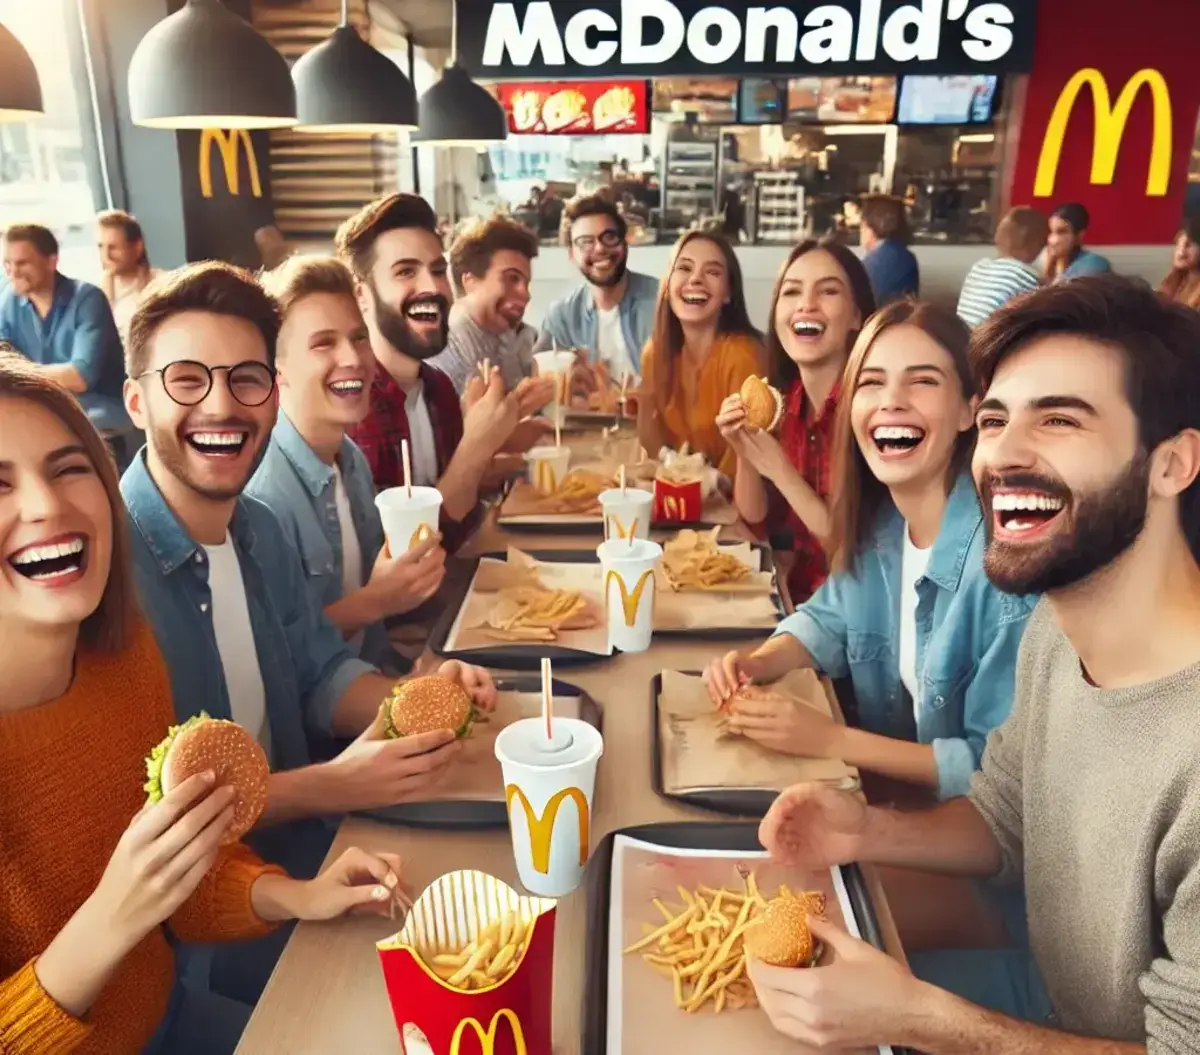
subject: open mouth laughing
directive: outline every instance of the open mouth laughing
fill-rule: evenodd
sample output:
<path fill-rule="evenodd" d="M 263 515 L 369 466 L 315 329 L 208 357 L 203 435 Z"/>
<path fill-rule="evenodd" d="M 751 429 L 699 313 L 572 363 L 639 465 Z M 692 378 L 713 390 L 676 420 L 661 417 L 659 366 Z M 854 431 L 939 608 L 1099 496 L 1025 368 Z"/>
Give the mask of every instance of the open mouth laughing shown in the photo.
<path fill-rule="evenodd" d="M 871 437 L 880 455 L 887 460 L 907 457 L 918 448 L 925 438 L 925 431 L 919 427 L 904 425 L 893 425 L 891 426 L 878 426 L 872 430 Z"/>
<path fill-rule="evenodd" d="M 708 304 L 711 298 L 708 293 L 700 290 L 691 290 L 681 293 L 681 299 L 685 305 L 696 307 L 702 307 Z"/>
<path fill-rule="evenodd" d="M 20 549 L 8 558 L 9 565 L 23 577 L 43 585 L 52 586 L 63 586 L 77 581 L 84 573 L 87 563 L 87 541 L 84 535 L 70 534 L 33 544 Z"/>
<path fill-rule="evenodd" d="M 825 334 L 826 324 L 821 321 L 813 319 L 794 319 L 791 325 L 792 333 L 803 340 L 818 340 Z"/>
<path fill-rule="evenodd" d="M 249 438 L 248 430 L 225 430 L 198 431 L 187 434 L 186 441 L 195 450 L 206 457 L 233 458 L 241 454 Z"/>
<path fill-rule="evenodd" d="M 411 322 L 421 326 L 437 327 L 441 325 L 443 320 L 443 314 L 441 304 L 435 299 L 413 301 L 404 308 L 405 317 Z"/>
<path fill-rule="evenodd" d="M 341 398 L 353 398 L 361 394 L 365 387 L 364 379 L 358 378 L 356 379 L 342 379 L 331 381 L 327 387 L 334 396 Z"/>
<path fill-rule="evenodd" d="M 1062 498 L 1046 492 L 1030 490 L 1007 490 L 991 492 L 991 507 L 995 537 L 1011 539 L 1029 539 L 1044 531 L 1064 511 L 1065 503 Z"/>

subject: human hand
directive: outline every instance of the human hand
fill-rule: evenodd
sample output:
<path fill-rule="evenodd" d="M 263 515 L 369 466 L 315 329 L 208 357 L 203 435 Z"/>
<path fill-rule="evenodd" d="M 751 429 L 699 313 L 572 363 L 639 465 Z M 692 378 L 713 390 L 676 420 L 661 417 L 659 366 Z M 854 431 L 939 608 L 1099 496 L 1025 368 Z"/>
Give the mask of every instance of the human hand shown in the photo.
<path fill-rule="evenodd" d="M 491 675 L 486 669 L 456 661 L 448 661 L 438 666 L 437 675 L 458 682 L 472 699 L 478 709 L 488 713 L 495 708 L 498 698 L 498 693 Z"/>
<path fill-rule="evenodd" d="M 373 853 L 353 847 L 348 849 L 316 878 L 303 884 L 296 908 L 296 918 L 306 920 L 327 920 L 349 914 L 373 914 L 394 917 L 396 906 L 404 912 L 411 908 L 412 900 L 401 881 L 402 859 L 397 855 L 386 853 Z"/>
<path fill-rule="evenodd" d="M 493 369 L 486 388 L 481 379 L 473 378 L 464 394 L 463 445 L 481 447 L 494 454 L 508 439 L 520 419 L 519 408 L 515 393 L 506 394 L 504 385 L 499 369 Z"/>
<path fill-rule="evenodd" d="M 441 538 L 437 536 L 422 541 L 398 557 L 392 557 L 386 542 L 377 557 L 366 587 L 378 610 L 378 619 L 404 614 L 414 610 L 437 593 L 444 579 L 446 571 L 446 553 L 440 544 Z"/>
<path fill-rule="evenodd" d="M 335 759 L 322 767 L 325 777 L 335 785 L 330 794 L 330 812 L 347 812 L 385 807 L 404 802 L 426 800 L 444 779 L 450 767 L 462 750 L 453 730 L 439 730 L 408 737 L 388 739 L 383 732 L 382 710 L 374 723 Z"/>
<path fill-rule="evenodd" d="M 835 757 L 839 732 L 843 728 L 828 715 L 804 703 L 785 696 L 760 691 L 734 696 L 730 701 L 727 720 L 731 732 L 742 735 L 776 752 L 811 758 Z"/>
<path fill-rule="evenodd" d="M 508 438 L 501 448 L 502 453 L 515 454 L 523 454 L 554 434 L 554 426 L 551 420 L 544 418 L 532 417 L 521 421 L 516 425 Z"/>
<path fill-rule="evenodd" d="M 819 870 L 856 861 L 862 856 L 868 821 L 868 807 L 856 793 L 815 784 L 796 784 L 781 792 L 760 824 L 759 841 L 775 860 L 808 869 Z"/>
<path fill-rule="evenodd" d="M 520 417 L 524 419 L 536 414 L 550 404 L 555 399 L 555 381 L 553 377 L 528 377 L 519 382 L 514 391 L 518 405 Z"/>
<path fill-rule="evenodd" d="M 765 663 L 752 652 L 729 651 L 720 657 L 711 660 L 703 673 L 703 677 L 711 700 L 719 708 L 724 707 L 739 689 L 754 682 L 765 675 Z"/>
<path fill-rule="evenodd" d="M 764 478 L 778 483 L 782 476 L 794 468 L 787 454 L 777 439 L 770 433 L 764 430 L 744 425 L 739 431 L 736 443 L 732 445 L 737 455 L 749 464 Z"/>

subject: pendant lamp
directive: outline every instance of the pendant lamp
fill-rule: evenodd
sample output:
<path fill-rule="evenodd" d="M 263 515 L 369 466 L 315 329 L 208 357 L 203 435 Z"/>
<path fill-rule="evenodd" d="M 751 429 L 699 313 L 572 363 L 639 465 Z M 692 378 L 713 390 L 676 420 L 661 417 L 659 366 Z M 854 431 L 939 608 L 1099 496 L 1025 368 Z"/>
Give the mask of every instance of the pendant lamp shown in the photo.
<path fill-rule="evenodd" d="M 352 133 L 369 134 L 391 132 L 401 128 L 414 129 L 418 126 L 417 96 L 412 83 L 399 66 L 361 38 L 356 28 L 349 24 L 349 0 L 341 0 L 341 23 L 329 38 L 306 53 L 292 67 L 292 78 L 295 85 L 299 123 L 298 130 L 317 133 Z"/>
<path fill-rule="evenodd" d="M 128 86 L 132 119 L 139 126 L 167 129 L 264 129 L 296 125 L 296 96 L 288 66 L 283 56 L 244 20 L 217 0 L 187 0 L 185 6 L 153 27 L 140 42 L 129 64 Z"/>
<path fill-rule="evenodd" d="M 411 137 L 411 142 L 426 145 L 449 146 L 481 146 L 506 140 L 508 132 L 507 118 L 502 107 L 488 91 L 473 80 L 465 69 L 457 64 L 457 0 L 452 0 L 452 39 L 450 60 L 438 82 L 421 96 L 419 103 L 420 130 Z"/>
<path fill-rule="evenodd" d="M 27 51 L 17 38 L 4 26 L 0 24 L 0 121 L 22 121 L 44 113 L 43 99 L 37 71 Z"/>

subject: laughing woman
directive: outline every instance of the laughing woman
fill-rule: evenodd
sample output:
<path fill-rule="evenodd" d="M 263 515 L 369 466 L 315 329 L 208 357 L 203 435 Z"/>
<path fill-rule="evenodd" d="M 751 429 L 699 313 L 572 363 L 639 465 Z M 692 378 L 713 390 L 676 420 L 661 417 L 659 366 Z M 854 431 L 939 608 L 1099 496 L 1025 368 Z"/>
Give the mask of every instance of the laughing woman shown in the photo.
<path fill-rule="evenodd" d="M 169 680 L 152 632 L 136 618 L 124 516 L 115 469 L 100 438 L 75 400 L 12 353 L 0 351 L 0 665 L 5 677 L 0 706 L 0 1048 L 6 1055 L 58 1055 L 68 1052 L 174 1055 L 232 1052 L 251 1009 L 175 982 L 172 941 L 215 941 L 255 937 L 290 918 L 327 919 L 361 905 L 387 908 L 397 881 L 398 861 L 351 850 L 313 882 L 293 881 L 240 845 L 220 847 L 233 813 L 231 788 L 213 788 L 212 774 L 197 774 L 150 807 L 144 807 L 145 755 L 174 722 Z"/>
<path fill-rule="evenodd" d="M 771 749 L 798 755 L 840 758 L 862 769 L 935 789 L 944 799 L 966 793 L 989 732 L 1006 718 L 1012 702 L 1017 648 L 1034 599 L 1008 596 L 990 586 L 983 569 L 985 534 L 982 513 L 968 469 L 974 436 L 967 328 L 956 316 L 929 305 L 900 301 L 876 313 L 857 340 L 845 373 L 846 396 L 838 409 L 835 435 L 834 504 L 830 539 L 832 573 L 818 592 L 782 624 L 774 637 L 751 653 L 728 653 L 705 672 L 711 698 L 719 705 L 733 700 L 731 722 L 735 729 Z M 734 697 L 740 685 L 765 685 L 800 667 L 814 668 L 836 679 L 851 677 L 858 708 L 857 728 L 841 727 L 815 710 L 766 693 Z"/>
<path fill-rule="evenodd" d="M 748 376 L 761 371 L 762 350 L 759 335 L 750 322 L 745 303 L 741 269 L 733 249 L 724 236 L 708 231 L 687 232 L 675 246 L 668 273 L 660 287 L 652 336 L 642 356 L 642 385 L 638 408 L 639 441 L 653 457 L 663 446 L 678 450 L 685 442 L 728 477 L 732 475 L 736 459 L 715 424 L 716 413 L 727 396 L 738 391 Z"/>

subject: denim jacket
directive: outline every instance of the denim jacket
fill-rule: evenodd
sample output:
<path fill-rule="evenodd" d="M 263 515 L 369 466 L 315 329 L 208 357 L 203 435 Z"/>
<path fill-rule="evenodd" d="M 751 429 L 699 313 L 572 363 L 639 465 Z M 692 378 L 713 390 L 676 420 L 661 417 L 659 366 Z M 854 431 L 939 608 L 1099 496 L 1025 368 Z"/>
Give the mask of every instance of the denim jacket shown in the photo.
<path fill-rule="evenodd" d="M 933 745 L 938 775 L 938 796 L 948 798 L 966 793 L 990 731 L 1006 719 L 1013 703 L 1016 658 L 1021 635 L 1037 598 L 1006 595 L 991 585 L 983 572 L 984 532 L 981 508 L 970 476 L 963 474 L 952 489 L 924 575 L 917 581 L 916 666 L 921 699 L 914 701 L 917 741 Z M 859 557 L 853 572 L 834 573 L 808 602 L 780 624 L 777 633 L 790 633 L 813 655 L 819 669 L 834 679 L 851 677 L 863 728 L 886 736 L 904 736 L 913 724 L 899 666 L 899 615 L 903 542 L 906 524 L 890 503 L 881 513 L 871 540 Z"/>
<path fill-rule="evenodd" d="M 372 667 L 355 657 L 340 634 L 310 597 L 301 563 L 269 508 L 245 495 L 237 501 L 230 529 L 242 571 L 270 726 L 273 769 L 292 769 L 312 762 L 307 731 L 329 735 L 333 711 L 349 685 Z M 123 476 L 121 488 L 128 512 L 135 576 L 140 604 L 155 633 L 169 669 L 177 717 L 182 720 L 203 710 L 218 718 L 231 718 L 230 703 L 212 623 L 208 565 L 203 548 L 193 540 L 168 506 L 149 473 L 143 449 Z"/>
<path fill-rule="evenodd" d="M 299 553 L 313 602 L 323 610 L 343 597 L 343 549 L 335 495 L 334 471 L 318 457 L 284 412 L 280 412 L 263 460 L 244 492 L 270 507 L 288 539 Z M 374 502 L 375 491 L 370 469 L 362 452 L 350 439 L 344 438 L 337 458 L 362 554 L 361 580 L 366 584 L 383 544 L 383 529 Z M 367 662 L 379 665 L 392 659 L 385 626 L 380 621 L 365 628 L 359 655 Z"/>
<path fill-rule="evenodd" d="M 589 349 L 594 360 L 598 353 L 598 317 L 590 285 L 585 282 L 565 297 L 551 304 L 542 325 L 538 350 L 549 349 L 554 341 L 559 347 Z M 629 271 L 627 288 L 618 308 L 622 334 L 635 370 L 640 377 L 642 350 L 652 334 L 659 282 L 651 276 Z"/>

